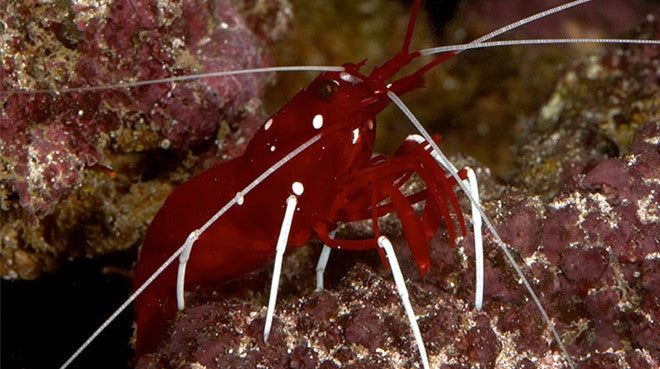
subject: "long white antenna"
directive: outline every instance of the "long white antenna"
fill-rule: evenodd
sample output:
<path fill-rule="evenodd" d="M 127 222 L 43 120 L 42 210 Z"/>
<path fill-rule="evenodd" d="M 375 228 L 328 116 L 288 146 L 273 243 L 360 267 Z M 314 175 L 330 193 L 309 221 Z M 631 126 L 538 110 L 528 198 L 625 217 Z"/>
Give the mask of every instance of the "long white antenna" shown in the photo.
<path fill-rule="evenodd" d="M 545 17 L 588 2 L 592 0 L 579 0 L 560 5 L 559 6 L 542 11 L 497 29 L 471 42 L 473 44 L 478 44 L 491 39 L 509 31 L 520 27 L 524 25 Z"/>
<path fill-rule="evenodd" d="M 612 39 L 584 38 L 576 39 L 550 38 L 548 39 L 529 39 L 513 40 L 489 41 L 476 44 L 471 42 L 465 44 L 453 45 L 424 49 L 419 51 L 421 55 L 428 55 L 456 51 L 462 51 L 470 49 L 478 49 L 496 47 L 509 46 L 532 45 L 568 44 L 584 43 L 621 44 L 660 45 L 660 40 L 621 39 L 614 38 Z"/>
<path fill-rule="evenodd" d="M 4 91 L 0 90 L 0 95 L 25 94 L 58 93 L 89 92 L 110 89 L 136 87 L 155 84 L 190 81 L 203 78 L 218 77 L 234 75 L 259 73 L 282 72 L 295 72 L 305 71 L 322 72 L 339 72 L 344 71 L 344 67 L 330 66 L 281 66 L 279 67 L 269 67 L 215 72 L 171 77 L 159 79 L 103 85 L 72 88 L 32 90 L 12 90 Z"/>

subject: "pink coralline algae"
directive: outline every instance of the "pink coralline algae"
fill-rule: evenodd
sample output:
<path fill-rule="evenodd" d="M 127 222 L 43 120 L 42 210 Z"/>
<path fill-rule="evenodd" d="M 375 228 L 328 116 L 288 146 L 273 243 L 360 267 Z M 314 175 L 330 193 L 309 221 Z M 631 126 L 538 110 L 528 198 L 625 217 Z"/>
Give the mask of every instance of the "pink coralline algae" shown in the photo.
<path fill-rule="evenodd" d="M 586 364 L 595 365 L 610 351 L 623 360 L 640 355 L 650 358 L 646 365 L 660 362 L 660 342 L 652 332 L 656 331 L 660 310 L 656 293 L 660 269 L 660 214 L 658 209 L 660 154 L 660 121 L 645 123 L 636 132 L 630 153 L 620 158 L 605 159 L 594 166 L 570 192 L 563 192 L 543 208 L 545 221 L 543 225 L 530 224 L 526 232 L 540 234 L 542 247 L 533 255 L 524 255 L 545 268 L 532 268 L 535 278 L 543 282 L 538 285 L 549 303 L 547 307 L 555 318 L 559 328 L 566 333 L 569 350 Z M 552 278 L 546 274 L 553 270 L 561 272 Z M 600 367 L 619 368 L 618 364 Z"/>
<path fill-rule="evenodd" d="M 535 150 L 539 155 L 536 176 L 521 170 L 515 187 L 499 186 L 486 169 L 469 159 L 454 162 L 459 166 L 468 164 L 477 169 L 484 191 L 483 205 L 487 213 L 494 214 L 497 230 L 512 247 L 577 368 L 637 369 L 659 367 L 660 275 L 660 128 L 658 84 L 648 85 L 639 82 L 657 78 L 657 51 L 645 48 L 615 48 L 597 57 L 592 57 L 566 71 L 568 80 L 559 83 L 557 94 L 543 111 L 534 134 L 521 139 L 526 155 Z M 314 267 L 318 248 L 304 248 L 288 259 L 269 343 L 263 343 L 262 334 L 270 270 L 256 272 L 215 288 L 199 288 L 189 293 L 190 307 L 180 313 L 158 352 L 140 358 L 138 368 L 210 367 L 333 368 L 421 368 L 419 355 L 389 272 L 383 270 L 377 254 L 334 251 L 326 277 L 327 290 L 313 293 Z M 470 234 L 452 250 L 445 234 L 436 235 L 430 243 L 431 267 L 422 279 L 397 225 L 384 229 L 394 240 L 432 367 L 444 368 L 568 368 L 546 324 L 505 257 L 489 237 L 486 246 L 484 309 L 473 310 L 474 258 Z M 557 168 L 556 157 L 567 159 L 558 176 L 543 174 Z M 587 89 L 583 88 L 611 81 L 609 89 Z M 546 186 L 538 185 L 544 179 L 556 181 Z M 526 188 L 540 190 L 535 195 Z"/>
<path fill-rule="evenodd" d="M 287 30 L 289 9 L 285 2 L 273 2 L 281 7 L 245 7 L 242 14 L 227 0 L 212 3 L 196 0 L 166 2 L 151 0 L 115 0 L 93 5 L 75 1 L 41 5 L 14 1 L 8 3 L 2 62 L 2 118 L 1 122 L 3 226 L 11 224 L 13 232 L 4 232 L 2 275 L 6 277 L 35 278 L 41 269 L 52 270 L 54 258 L 96 254 L 113 243 L 103 241 L 111 237 L 119 250 L 139 241 L 146 224 L 173 185 L 214 162 L 236 156 L 263 120 L 261 99 L 268 76 L 254 74 L 220 78 L 206 78 L 190 82 L 150 84 L 137 87 L 60 93 L 56 90 L 93 86 L 100 86 L 194 74 L 267 66 L 271 63 L 264 47 Z M 247 27 L 243 14 L 251 19 L 267 11 L 281 14 L 279 24 L 267 24 L 254 31 Z M 111 208 L 94 214 L 70 203 L 76 200 L 85 204 L 95 202 Z M 96 223 L 102 232 L 82 230 L 72 224 Z M 70 237 L 84 238 L 89 245 L 63 245 Z M 132 211 L 137 215 L 131 227 L 121 218 Z M 14 93 L 15 90 L 55 90 L 41 93 Z"/>

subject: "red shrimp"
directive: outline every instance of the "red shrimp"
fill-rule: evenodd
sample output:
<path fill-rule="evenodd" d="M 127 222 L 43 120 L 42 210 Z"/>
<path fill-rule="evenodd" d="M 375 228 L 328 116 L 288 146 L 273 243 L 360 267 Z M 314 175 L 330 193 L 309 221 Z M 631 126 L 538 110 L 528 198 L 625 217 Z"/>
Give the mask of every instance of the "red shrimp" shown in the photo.
<path fill-rule="evenodd" d="M 340 245 L 326 234 L 336 226 L 336 221 L 348 221 L 382 214 L 386 209 L 374 210 L 381 199 L 397 196 L 387 190 L 400 177 L 409 175 L 410 170 L 399 169 L 390 174 L 375 174 L 372 188 L 351 176 L 368 173 L 371 168 L 382 170 L 394 168 L 395 159 L 388 159 L 386 166 L 370 160 L 375 138 L 375 116 L 391 102 L 384 94 L 387 89 L 399 95 L 421 86 L 421 75 L 445 58 L 439 57 L 422 69 L 388 87 L 383 82 L 418 54 L 406 51 L 412 35 L 410 31 L 406 36 L 402 53 L 368 76 L 362 75 L 358 70 L 360 64 L 345 64 L 348 74 L 368 82 L 368 88 L 350 77 L 343 81 L 339 72 L 326 73 L 313 81 L 309 87 L 296 96 L 268 121 L 251 142 L 243 156 L 217 166 L 185 183 L 173 193 L 152 223 L 146 239 L 136 273 L 136 288 L 183 243 L 190 232 L 206 222 L 218 209 L 285 154 L 298 147 L 310 137 L 322 134 L 317 142 L 279 168 L 275 175 L 265 180 L 241 201 L 242 205 L 233 207 L 196 240 L 189 264 L 187 284 L 206 283 L 242 274 L 259 267 L 272 258 L 286 198 L 291 193 L 294 182 L 304 185 L 288 244 L 297 247 L 316 235 L 332 246 Z M 138 355 L 147 351 L 158 342 L 166 321 L 174 311 L 174 268 L 170 267 L 161 278 L 162 283 L 151 287 L 135 302 L 138 319 Z M 428 257 L 419 241 L 412 242 L 420 233 L 406 231 L 421 274 L 427 269 Z M 457 181 L 441 177 L 428 184 L 431 191 L 444 192 L 451 204 L 456 201 L 451 188 Z M 409 164 L 414 158 L 408 154 L 415 150 L 408 143 L 394 158 Z M 356 206 L 335 203 L 351 197 L 347 193 L 354 185 L 359 193 Z M 424 225 L 424 231 L 434 231 L 439 221 L 444 220 L 451 232 L 452 224 L 447 216 L 436 216 L 435 221 Z M 376 238 L 363 242 L 355 242 L 355 248 L 376 248 Z M 320 162 L 325 170 L 320 173 L 311 173 L 304 170 Z M 459 207 L 450 205 L 458 221 L 463 229 L 463 218 Z M 428 199 L 428 190 L 419 197 L 406 199 L 410 202 Z M 262 204 L 274 204 L 277 211 L 265 212 Z M 414 216 L 410 215 L 402 221 L 414 221 Z"/>
<path fill-rule="evenodd" d="M 219 205 L 227 203 L 281 158 L 315 136 L 319 137 L 318 142 L 297 155 L 243 198 L 205 231 L 194 244 L 187 269 L 186 285 L 209 283 L 241 275 L 261 267 L 275 256 L 275 247 L 282 220 L 282 210 L 295 182 L 303 186 L 288 242 L 289 246 L 302 246 L 312 237 L 321 239 L 328 245 L 350 249 L 377 248 L 378 231 L 373 239 L 364 241 L 334 241 L 328 236 L 339 221 L 358 220 L 369 216 L 370 210 L 390 195 L 390 188 L 399 188 L 401 175 L 408 178 L 416 166 L 416 156 L 400 154 L 397 164 L 371 161 L 376 131 L 375 116 L 391 103 L 385 92 L 390 91 L 400 95 L 424 85 L 422 74 L 449 57 L 452 53 L 440 56 L 423 68 L 386 86 L 387 80 L 420 54 L 407 51 L 420 2 L 416 0 L 402 51 L 368 76 L 358 71 L 363 63 L 344 65 L 345 71 L 325 73 L 319 76 L 306 88 L 297 94 L 264 124 L 251 141 L 242 156 L 211 168 L 180 186 L 171 194 L 151 224 L 143 245 L 134 280 L 134 288 L 139 288 L 156 269 L 181 246 L 192 231 L 199 228 L 219 210 Z M 146 290 L 135 302 L 137 321 L 137 357 L 153 350 L 164 336 L 169 321 L 176 311 L 174 296 L 176 269 L 168 268 L 160 283 Z M 411 213 L 401 217 L 422 275 L 428 270 L 429 258 L 425 244 L 435 233 L 440 214 L 433 217 L 419 229 Z M 464 232 L 463 217 L 451 188 L 453 182 L 442 171 L 433 174 L 439 179 L 428 184 L 436 196 L 445 196 L 454 207 Z M 346 193 L 358 175 L 371 177 L 372 187 L 357 188 L 357 193 Z M 441 211 L 453 237 L 452 223 L 448 216 L 448 207 Z M 436 207 L 446 207 L 444 200 L 437 199 Z M 274 204 L 273 209 L 264 211 L 264 204 Z M 405 209 L 405 203 L 395 207 L 399 212 Z M 414 203 L 430 197 L 419 195 Z M 306 168 L 319 168 L 318 172 Z"/>

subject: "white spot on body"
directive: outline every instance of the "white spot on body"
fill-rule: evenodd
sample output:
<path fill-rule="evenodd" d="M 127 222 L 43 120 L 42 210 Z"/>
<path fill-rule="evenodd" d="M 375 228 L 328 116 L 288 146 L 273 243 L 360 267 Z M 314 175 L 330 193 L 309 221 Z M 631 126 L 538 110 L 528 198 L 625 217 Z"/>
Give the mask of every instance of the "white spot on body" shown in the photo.
<path fill-rule="evenodd" d="M 272 145 L 274 146 L 270 146 L 270 151 L 273 152 L 276 150 L 276 146 Z"/>
<path fill-rule="evenodd" d="M 316 114 L 318 115 L 315 115 L 312 121 L 312 124 L 315 129 L 320 129 L 323 125 L 323 116 L 320 114 Z"/>
<path fill-rule="evenodd" d="M 293 183 L 292 184 L 292 190 L 295 195 L 298 196 L 302 195 L 304 191 L 304 187 L 302 183 L 297 181 Z"/>
<path fill-rule="evenodd" d="M 352 144 L 356 144 L 359 138 L 359 129 L 357 128 L 353 130 L 353 135 Z"/>
<path fill-rule="evenodd" d="M 355 84 L 362 82 L 364 82 L 360 78 L 350 74 L 346 72 L 341 72 L 340 75 L 340 79 L 350 83 Z"/>
<path fill-rule="evenodd" d="M 268 120 L 264 125 L 264 130 L 268 130 L 272 125 L 273 124 L 273 120 L 272 118 Z"/>

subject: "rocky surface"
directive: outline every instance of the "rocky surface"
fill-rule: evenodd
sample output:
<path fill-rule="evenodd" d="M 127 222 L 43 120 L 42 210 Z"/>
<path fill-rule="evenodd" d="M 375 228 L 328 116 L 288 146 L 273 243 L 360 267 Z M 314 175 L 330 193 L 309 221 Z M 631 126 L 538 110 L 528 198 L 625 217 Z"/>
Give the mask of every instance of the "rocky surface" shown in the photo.
<path fill-rule="evenodd" d="M 51 271 L 63 260 L 84 255 L 89 257 L 135 245 L 141 238 L 150 220 L 174 186 L 212 163 L 237 155 L 264 118 L 261 99 L 268 78 L 257 74 L 223 78 L 209 78 L 186 83 L 164 83 L 135 87 L 59 93 L 62 89 L 117 84 L 209 72 L 271 65 L 265 46 L 280 36 L 287 28 L 290 11 L 286 3 L 279 1 L 244 7 L 242 14 L 227 0 L 215 4 L 194 0 L 163 2 L 148 0 L 118 0 L 94 3 L 71 1 L 33 5 L 19 1 L 7 2 L 2 59 L 3 89 L 1 142 L 2 254 L 2 277 L 34 279 L 44 270 Z M 243 13 L 253 25 L 259 16 L 281 21 L 261 24 L 258 29 L 249 29 Z"/>

